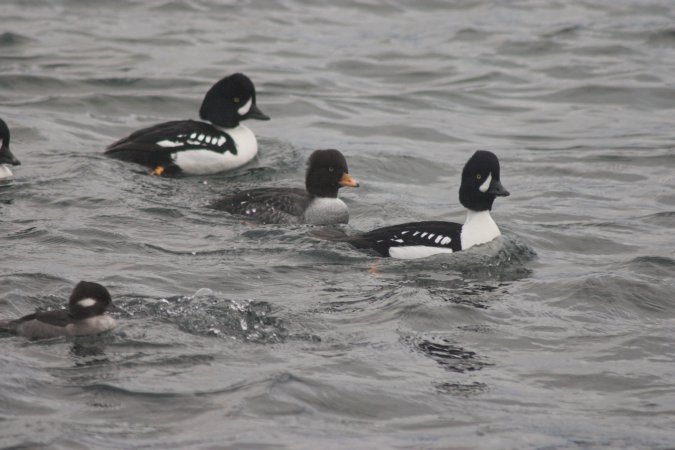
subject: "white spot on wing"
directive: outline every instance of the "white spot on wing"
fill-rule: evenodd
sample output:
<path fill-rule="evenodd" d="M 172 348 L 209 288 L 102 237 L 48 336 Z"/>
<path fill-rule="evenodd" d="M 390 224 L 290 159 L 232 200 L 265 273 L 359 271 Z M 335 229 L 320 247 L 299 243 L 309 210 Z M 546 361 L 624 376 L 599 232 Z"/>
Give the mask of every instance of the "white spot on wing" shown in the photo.
<path fill-rule="evenodd" d="M 449 237 L 443 237 L 443 239 L 441 241 L 441 245 L 446 245 L 450 243 L 451 242 L 451 238 Z"/>
<path fill-rule="evenodd" d="M 203 141 L 205 137 L 205 135 L 204 134 L 200 134 L 197 138 L 199 141 Z"/>
<path fill-rule="evenodd" d="M 405 242 L 401 239 L 392 239 L 393 242 L 401 243 Z"/>
<path fill-rule="evenodd" d="M 184 145 L 184 143 L 179 141 L 163 140 L 156 143 L 158 146 L 166 148 L 169 147 L 176 147 Z"/>
<path fill-rule="evenodd" d="M 488 176 L 485 180 L 479 187 L 479 191 L 484 193 L 488 190 L 491 183 L 492 178 L 491 171 Z"/>
<path fill-rule="evenodd" d="M 436 235 L 432 233 L 428 235 L 428 239 L 431 239 L 429 240 L 434 239 L 432 238 Z"/>
<path fill-rule="evenodd" d="M 221 136 L 218 140 L 217 144 L 218 146 L 222 146 L 227 140 L 224 136 Z"/>
<path fill-rule="evenodd" d="M 423 238 L 429 233 L 427 232 L 425 232 L 421 234 L 420 237 Z"/>
<path fill-rule="evenodd" d="M 436 245 L 437 244 L 441 241 L 443 237 L 442 235 L 438 235 L 435 240 Z"/>

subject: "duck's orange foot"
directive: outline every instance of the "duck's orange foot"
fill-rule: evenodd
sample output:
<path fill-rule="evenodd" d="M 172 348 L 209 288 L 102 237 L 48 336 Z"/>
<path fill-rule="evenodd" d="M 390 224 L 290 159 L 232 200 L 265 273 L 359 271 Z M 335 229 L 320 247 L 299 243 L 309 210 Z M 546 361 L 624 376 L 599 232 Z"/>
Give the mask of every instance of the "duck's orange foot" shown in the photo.
<path fill-rule="evenodd" d="M 368 273 L 369 273 L 376 276 L 381 274 L 380 273 L 378 270 L 378 266 L 381 260 L 381 258 L 378 258 L 376 261 L 368 266 Z"/>
<path fill-rule="evenodd" d="M 150 172 L 150 175 L 159 176 L 163 175 L 162 174 L 165 170 L 163 166 L 157 166 L 154 170 Z"/>

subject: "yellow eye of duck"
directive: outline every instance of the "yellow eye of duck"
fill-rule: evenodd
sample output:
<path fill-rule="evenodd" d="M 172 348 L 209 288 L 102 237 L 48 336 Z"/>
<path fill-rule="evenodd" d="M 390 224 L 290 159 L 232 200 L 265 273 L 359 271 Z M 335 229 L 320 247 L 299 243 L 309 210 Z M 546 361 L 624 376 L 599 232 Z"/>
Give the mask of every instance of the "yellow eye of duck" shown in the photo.
<path fill-rule="evenodd" d="M 239 97 L 234 97 L 233 99 L 234 103 L 239 103 L 240 101 Z"/>
<path fill-rule="evenodd" d="M 477 180 L 481 180 L 482 177 L 481 174 L 477 174 L 476 177 Z"/>
<path fill-rule="evenodd" d="M 332 173 L 333 171 L 334 173 L 334 169 L 331 165 L 328 169 L 328 171 Z"/>

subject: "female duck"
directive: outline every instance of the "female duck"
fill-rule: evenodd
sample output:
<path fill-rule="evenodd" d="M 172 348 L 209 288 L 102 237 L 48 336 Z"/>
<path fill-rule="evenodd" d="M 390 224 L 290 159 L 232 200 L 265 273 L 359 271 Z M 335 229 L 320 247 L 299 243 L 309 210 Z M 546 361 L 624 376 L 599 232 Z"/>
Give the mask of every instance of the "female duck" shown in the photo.
<path fill-rule="evenodd" d="M 15 320 L 0 320 L 0 328 L 31 339 L 38 339 L 65 336 L 88 335 L 101 333 L 116 327 L 116 320 L 108 315 L 104 315 L 105 310 L 116 309 L 112 304 L 111 297 L 107 289 L 98 283 L 82 281 L 76 285 L 69 299 L 68 310 L 55 310 L 31 314 Z"/>
<path fill-rule="evenodd" d="M 239 192 L 225 197 L 214 203 L 212 207 L 251 218 L 266 223 L 298 224 L 303 223 L 319 225 L 347 223 L 349 219 L 348 207 L 338 196 L 338 190 L 342 187 L 358 187 L 358 183 L 349 174 L 346 160 L 339 150 L 315 150 L 308 159 L 305 190 L 296 188 L 261 188 Z"/>

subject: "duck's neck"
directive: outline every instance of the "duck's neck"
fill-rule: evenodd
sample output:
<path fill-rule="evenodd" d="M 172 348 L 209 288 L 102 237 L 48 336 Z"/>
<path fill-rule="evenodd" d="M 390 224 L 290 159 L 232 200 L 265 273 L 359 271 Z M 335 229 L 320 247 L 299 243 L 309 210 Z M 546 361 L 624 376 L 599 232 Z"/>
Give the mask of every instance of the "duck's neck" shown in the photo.
<path fill-rule="evenodd" d="M 214 127 L 228 134 L 242 132 L 247 132 L 252 133 L 252 131 L 247 127 L 245 125 L 239 124 L 233 127 L 225 127 L 213 124 L 212 124 Z"/>
<path fill-rule="evenodd" d="M 305 188 L 312 198 L 317 199 L 333 199 L 338 198 L 338 188 L 335 186 L 327 186 L 324 184 L 313 184 L 311 180 L 306 180 Z"/>
<path fill-rule="evenodd" d="M 258 147 L 256 138 L 253 132 L 249 128 L 241 124 L 231 128 L 220 127 L 213 125 L 217 128 L 229 135 L 234 141 L 237 149 L 238 155 L 240 155 L 242 159 L 246 159 L 247 161 L 252 158 L 257 154 Z"/>
<path fill-rule="evenodd" d="M 492 218 L 489 210 L 479 211 L 467 210 L 467 216 L 465 222 L 462 227 L 461 236 L 461 242 L 463 251 L 475 245 L 483 244 L 491 241 L 501 235 L 499 228 Z"/>
<path fill-rule="evenodd" d="M 348 223 L 349 217 L 348 207 L 342 200 L 336 197 L 332 198 L 324 197 L 313 197 L 309 205 L 304 213 L 304 222 L 317 225 L 328 225 L 340 223 Z"/>

